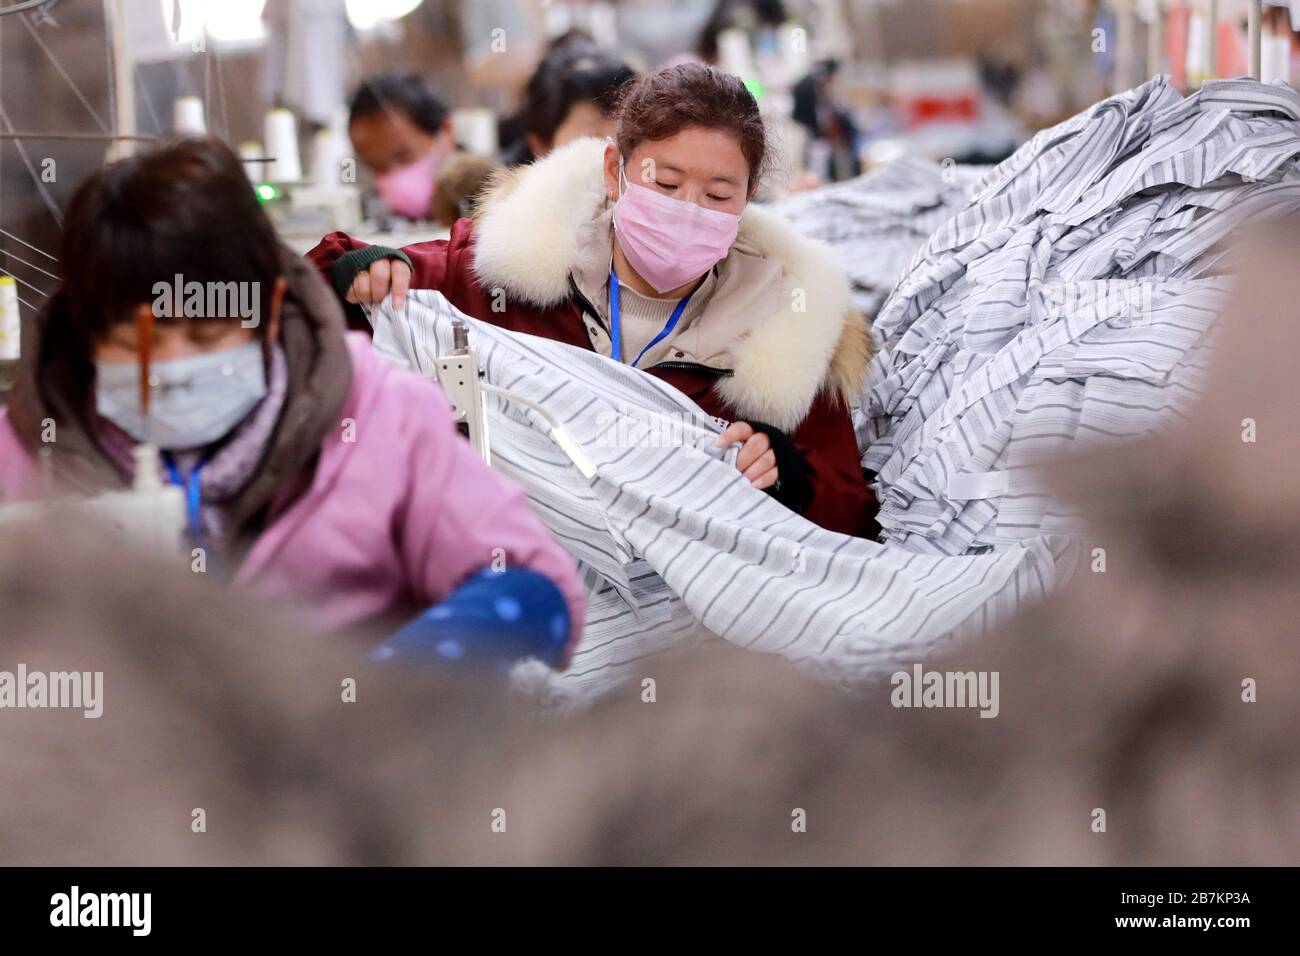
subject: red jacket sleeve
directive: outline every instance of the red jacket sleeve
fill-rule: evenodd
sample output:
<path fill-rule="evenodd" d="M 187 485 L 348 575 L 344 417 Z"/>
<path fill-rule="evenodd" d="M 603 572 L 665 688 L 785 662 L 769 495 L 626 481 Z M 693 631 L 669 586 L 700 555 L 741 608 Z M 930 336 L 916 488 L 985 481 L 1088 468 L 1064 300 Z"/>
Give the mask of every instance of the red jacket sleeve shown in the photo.
<path fill-rule="evenodd" d="M 803 423 L 790 436 L 812 472 L 813 500 L 803 513 L 806 518 L 822 527 L 854 536 L 875 538 L 879 530 L 875 520 L 878 507 L 863 470 L 850 412 L 843 402 L 823 392 L 816 399 Z"/>
<path fill-rule="evenodd" d="M 461 220 L 454 229 L 450 240 L 436 240 L 408 245 L 400 249 L 370 245 L 341 232 L 331 233 L 307 253 L 307 257 L 317 268 L 345 305 L 349 326 L 356 330 L 370 332 L 370 324 L 360 307 L 346 303 L 346 293 L 356 275 L 376 260 L 400 254 L 412 267 L 411 289 L 436 289 L 463 309 L 455 299 L 455 287 L 464 285 L 457 273 L 460 257 L 455 253 L 465 242 L 465 228 L 473 228 L 469 220 Z"/>
<path fill-rule="evenodd" d="M 807 465 L 813 492 L 812 501 L 801 513 L 812 522 L 826 529 L 859 537 L 876 538 L 880 530 L 876 520 L 878 507 L 862 467 L 850 411 L 840 400 L 822 392 L 817 397 L 800 426 L 788 436 Z M 714 380 L 672 368 L 649 370 L 690 397 L 708 414 L 730 421 L 746 420 L 719 398 L 713 386 Z"/>
<path fill-rule="evenodd" d="M 306 258 L 320 271 L 327 285 L 332 285 L 331 270 L 336 261 L 347 252 L 367 248 L 368 244 L 355 239 L 343 232 L 337 231 L 327 235 L 312 249 L 306 254 Z"/>
<path fill-rule="evenodd" d="M 463 218 L 454 225 L 451 238 L 411 244 L 395 251 L 404 255 L 412 266 L 411 288 L 438 290 L 452 300 L 457 289 L 451 288 L 460 284 L 458 253 L 467 243 L 472 234 L 472 221 Z M 307 257 L 322 273 L 327 282 L 338 292 L 347 288 L 358 270 L 373 261 L 375 251 L 385 248 L 372 246 L 340 231 L 325 236 L 319 244 L 307 253 Z M 349 263 L 355 266 L 348 270 Z"/>

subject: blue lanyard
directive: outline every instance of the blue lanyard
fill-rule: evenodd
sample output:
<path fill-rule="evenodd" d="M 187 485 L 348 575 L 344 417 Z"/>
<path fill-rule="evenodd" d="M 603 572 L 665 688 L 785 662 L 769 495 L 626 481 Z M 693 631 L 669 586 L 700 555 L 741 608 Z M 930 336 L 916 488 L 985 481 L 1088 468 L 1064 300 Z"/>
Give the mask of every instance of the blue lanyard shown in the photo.
<path fill-rule="evenodd" d="M 620 320 L 620 287 L 616 272 L 611 267 L 609 285 L 609 294 L 612 344 L 612 356 L 615 361 L 622 363 L 621 325 Z M 676 306 L 667 324 L 643 349 L 631 366 L 635 368 L 647 352 L 672 332 L 682 317 L 694 292 L 687 294 Z"/>
<path fill-rule="evenodd" d="M 201 488 L 200 479 L 202 470 L 207 463 L 206 458 L 199 461 L 191 472 L 187 479 L 183 479 L 170 453 L 163 453 L 163 462 L 171 483 L 183 489 L 186 494 L 188 522 L 191 536 L 197 545 L 201 545 L 203 537 L 201 514 Z"/>

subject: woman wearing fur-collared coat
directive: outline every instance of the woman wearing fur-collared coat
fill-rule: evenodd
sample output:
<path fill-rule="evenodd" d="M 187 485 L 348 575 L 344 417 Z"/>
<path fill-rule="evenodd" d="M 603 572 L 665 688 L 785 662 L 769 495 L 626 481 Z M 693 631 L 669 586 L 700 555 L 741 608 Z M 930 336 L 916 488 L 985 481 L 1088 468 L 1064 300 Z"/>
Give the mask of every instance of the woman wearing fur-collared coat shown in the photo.
<path fill-rule="evenodd" d="M 861 536 L 873 535 L 876 506 L 861 467 L 848 404 L 862 385 L 869 357 L 869 336 L 862 317 L 851 307 L 847 280 L 827 247 L 800 236 L 783 220 L 749 203 L 761 178 L 766 152 L 764 127 L 754 99 L 736 78 L 700 64 L 685 64 L 633 80 L 619 107 L 617 143 L 580 139 L 503 178 L 481 201 L 475 218 L 457 221 L 450 238 L 397 249 L 365 245 L 337 232 L 308 254 L 348 302 L 378 302 L 391 292 L 399 305 L 408 288 L 436 288 L 459 310 L 497 326 L 589 348 L 656 375 L 686 393 L 707 413 L 731 423 L 718 442 L 742 445 L 737 466 L 754 485 L 824 528 Z"/>

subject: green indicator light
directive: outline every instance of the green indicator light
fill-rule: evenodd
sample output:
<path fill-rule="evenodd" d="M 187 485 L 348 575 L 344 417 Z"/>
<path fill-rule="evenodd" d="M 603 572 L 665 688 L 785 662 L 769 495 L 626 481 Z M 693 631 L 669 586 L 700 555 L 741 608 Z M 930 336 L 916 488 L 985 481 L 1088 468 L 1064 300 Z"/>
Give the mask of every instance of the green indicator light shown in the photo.
<path fill-rule="evenodd" d="M 748 80 L 743 83 L 756 100 L 764 98 L 765 93 L 765 85 L 759 80 Z"/>
<path fill-rule="evenodd" d="M 278 197 L 278 190 L 273 186 L 269 184 L 262 184 L 256 187 L 256 192 L 260 200 L 264 202 L 268 202 Z"/>

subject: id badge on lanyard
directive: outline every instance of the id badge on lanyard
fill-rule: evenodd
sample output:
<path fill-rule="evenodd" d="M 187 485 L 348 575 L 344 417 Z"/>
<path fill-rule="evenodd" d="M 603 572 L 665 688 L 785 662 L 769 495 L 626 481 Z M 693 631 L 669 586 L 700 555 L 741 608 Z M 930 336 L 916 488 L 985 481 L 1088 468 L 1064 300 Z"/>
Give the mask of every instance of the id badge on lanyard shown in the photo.
<path fill-rule="evenodd" d="M 609 285 L 609 292 L 612 358 L 616 361 L 622 363 L 620 286 L 615 270 L 611 267 Z M 683 315 L 694 292 L 687 294 L 676 306 L 664 328 L 642 349 L 635 360 L 630 363 L 635 368 L 648 351 L 673 332 Z"/>
<path fill-rule="evenodd" d="M 188 530 L 195 545 L 199 547 L 203 545 L 203 532 L 201 514 L 201 473 L 207 463 L 206 459 L 199 461 L 187 478 L 183 479 L 171 455 L 164 453 L 163 460 L 169 480 L 185 492 L 186 500 Z"/>

